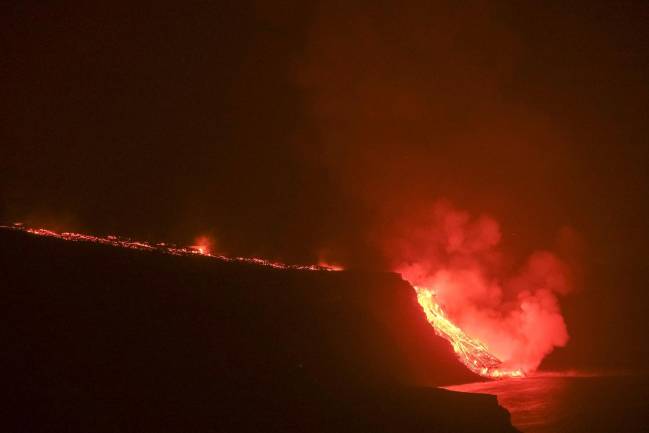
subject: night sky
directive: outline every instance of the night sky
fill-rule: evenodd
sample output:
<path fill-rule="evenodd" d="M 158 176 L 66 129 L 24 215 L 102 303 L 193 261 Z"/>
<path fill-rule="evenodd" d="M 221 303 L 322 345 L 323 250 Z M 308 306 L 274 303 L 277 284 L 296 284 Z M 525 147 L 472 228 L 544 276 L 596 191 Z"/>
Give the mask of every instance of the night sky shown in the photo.
<path fill-rule="evenodd" d="M 547 360 L 550 367 L 639 368 L 648 363 L 649 252 L 649 5 L 645 2 L 503 2 L 354 2 L 250 1 L 173 3 L 160 1 L 145 5 L 111 3 L 6 1 L 0 13 L 0 116 L 0 220 L 53 228 L 189 243 L 198 235 L 212 235 L 220 252 L 310 263 L 322 258 L 349 266 L 385 270 L 387 261 L 380 236 L 441 197 L 474 214 L 489 214 L 502 224 L 503 246 L 516 258 L 542 247 L 558 251 L 573 268 L 579 290 L 562 300 L 572 342 Z"/>

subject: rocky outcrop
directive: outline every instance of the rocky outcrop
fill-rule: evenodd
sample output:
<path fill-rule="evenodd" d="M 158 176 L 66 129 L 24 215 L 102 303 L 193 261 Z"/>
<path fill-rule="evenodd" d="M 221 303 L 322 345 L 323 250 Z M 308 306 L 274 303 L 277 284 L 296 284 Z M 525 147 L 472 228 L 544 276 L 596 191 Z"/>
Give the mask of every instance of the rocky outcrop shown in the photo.
<path fill-rule="evenodd" d="M 178 257 L 99 245 L 40 238 L 12 230 L 0 230 L 0 274 L 4 301 L 3 374 L 10 398 L 4 431 L 154 432 L 169 431 L 280 431 L 285 432 L 396 431 L 513 431 L 506 413 L 491 396 L 458 394 L 431 386 L 475 379 L 454 357 L 447 342 L 434 335 L 418 305 L 412 287 L 392 273 L 322 272 L 277 270 L 240 263 L 225 263 L 205 257 Z"/>

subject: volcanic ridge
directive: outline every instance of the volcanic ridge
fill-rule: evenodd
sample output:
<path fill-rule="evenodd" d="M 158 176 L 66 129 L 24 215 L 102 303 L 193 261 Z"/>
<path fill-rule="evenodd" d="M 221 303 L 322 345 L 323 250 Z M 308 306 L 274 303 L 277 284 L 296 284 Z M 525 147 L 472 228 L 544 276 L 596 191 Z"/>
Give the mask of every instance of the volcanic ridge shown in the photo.
<path fill-rule="evenodd" d="M 376 432 L 515 432 L 505 411 L 493 396 L 452 392 L 435 386 L 479 380 L 457 360 L 447 341 L 434 334 L 411 286 L 397 274 L 265 266 L 246 260 L 216 260 L 197 254 L 166 255 L 155 249 L 132 249 L 91 242 L 71 242 L 4 227 L 0 232 L 0 267 L 5 313 L 4 335 L 5 431 L 138 432 L 214 431 L 223 432 Z"/>

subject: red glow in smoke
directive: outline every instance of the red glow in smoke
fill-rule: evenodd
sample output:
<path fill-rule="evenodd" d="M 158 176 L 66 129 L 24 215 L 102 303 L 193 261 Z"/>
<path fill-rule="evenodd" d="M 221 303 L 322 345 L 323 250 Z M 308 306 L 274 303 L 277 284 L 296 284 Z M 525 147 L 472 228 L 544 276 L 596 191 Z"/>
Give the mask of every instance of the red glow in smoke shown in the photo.
<path fill-rule="evenodd" d="M 475 218 L 445 202 L 438 202 L 416 222 L 399 226 L 387 244 L 388 255 L 392 260 L 394 269 L 414 285 L 431 291 L 449 318 L 470 337 L 479 340 L 502 364 L 502 369 L 511 371 L 518 370 L 527 373 L 537 369 L 543 358 L 556 347 L 564 346 L 569 338 L 564 320 L 560 311 L 557 295 L 571 291 L 567 267 L 552 253 L 545 251 L 534 252 L 518 269 L 509 269 L 505 266 L 504 253 L 500 247 L 501 235 L 499 224 L 492 218 L 484 216 Z"/>
<path fill-rule="evenodd" d="M 214 242 L 212 238 L 207 236 L 200 236 L 194 240 L 194 245 L 191 247 L 195 249 L 201 254 L 206 255 L 214 254 L 215 252 Z"/>
<path fill-rule="evenodd" d="M 320 260 L 317 265 L 318 267 L 329 270 L 334 271 L 340 271 L 344 270 L 344 268 L 341 264 L 331 263 L 325 260 Z"/>

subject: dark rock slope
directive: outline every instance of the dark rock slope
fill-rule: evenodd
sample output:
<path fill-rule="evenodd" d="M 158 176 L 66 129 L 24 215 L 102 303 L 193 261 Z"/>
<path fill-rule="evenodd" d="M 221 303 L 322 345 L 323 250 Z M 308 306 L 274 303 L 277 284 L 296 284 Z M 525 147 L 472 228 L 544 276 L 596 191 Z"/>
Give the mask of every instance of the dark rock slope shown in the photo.
<path fill-rule="evenodd" d="M 0 283 L 3 324 L 0 335 L 2 346 L 1 376 L 3 384 L 1 431 L 50 432 L 373 432 L 470 432 L 513 431 L 507 414 L 491 396 L 453 393 L 431 386 L 475 379 L 454 357 L 447 342 L 435 336 L 417 304 L 412 288 L 395 274 L 340 272 L 287 271 L 219 261 L 203 257 L 181 257 L 38 237 L 12 230 L 0 230 Z"/>

